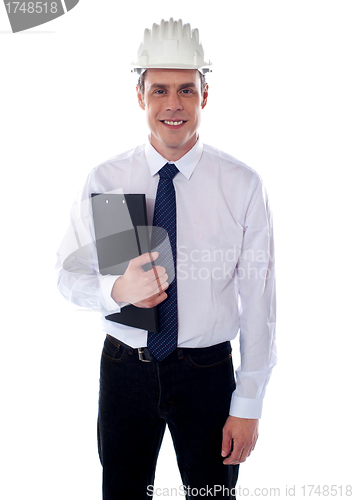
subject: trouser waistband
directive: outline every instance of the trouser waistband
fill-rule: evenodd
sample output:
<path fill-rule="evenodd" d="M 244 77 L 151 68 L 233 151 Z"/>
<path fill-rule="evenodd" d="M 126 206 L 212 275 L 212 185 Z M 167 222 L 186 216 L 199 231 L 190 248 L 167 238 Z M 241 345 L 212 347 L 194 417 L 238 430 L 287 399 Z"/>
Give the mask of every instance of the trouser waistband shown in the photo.
<path fill-rule="evenodd" d="M 139 360 L 143 362 L 158 362 L 148 348 L 149 347 L 134 348 L 124 343 L 118 339 L 108 334 L 107 333 L 107 337 L 109 337 L 112 342 L 118 345 L 122 348 L 128 350 L 130 355 L 138 356 Z M 209 350 L 211 352 L 215 349 L 222 346 L 226 346 L 230 345 L 230 341 L 225 341 L 225 342 L 211 346 L 207 347 L 197 348 L 184 348 L 178 347 L 163 360 L 163 361 L 175 359 L 183 359 L 185 355 L 191 353 L 191 351 L 196 354 Z"/>

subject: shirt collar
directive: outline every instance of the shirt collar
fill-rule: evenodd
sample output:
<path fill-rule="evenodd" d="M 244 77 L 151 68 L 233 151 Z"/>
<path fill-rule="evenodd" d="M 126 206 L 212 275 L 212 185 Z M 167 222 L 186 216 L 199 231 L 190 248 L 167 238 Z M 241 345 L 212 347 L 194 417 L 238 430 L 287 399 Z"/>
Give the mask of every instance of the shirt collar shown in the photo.
<path fill-rule="evenodd" d="M 176 161 L 170 162 L 157 152 L 155 148 L 151 144 L 149 139 L 145 146 L 145 154 L 150 170 L 152 176 L 156 174 L 167 162 L 174 163 L 180 172 L 188 179 L 190 178 L 195 168 L 201 157 L 203 149 L 203 143 L 199 137 L 196 143 L 191 150 L 188 151 L 183 157 Z"/>

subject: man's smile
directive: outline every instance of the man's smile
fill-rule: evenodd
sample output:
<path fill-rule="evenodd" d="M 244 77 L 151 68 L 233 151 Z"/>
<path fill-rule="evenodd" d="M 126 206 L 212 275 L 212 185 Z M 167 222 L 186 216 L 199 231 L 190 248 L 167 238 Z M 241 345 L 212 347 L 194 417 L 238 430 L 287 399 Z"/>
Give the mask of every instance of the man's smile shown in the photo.
<path fill-rule="evenodd" d="M 169 128 L 175 129 L 178 128 L 182 127 L 185 122 L 186 124 L 186 121 L 182 120 L 178 120 L 174 121 L 170 120 L 160 120 L 161 124 L 162 123 Z"/>

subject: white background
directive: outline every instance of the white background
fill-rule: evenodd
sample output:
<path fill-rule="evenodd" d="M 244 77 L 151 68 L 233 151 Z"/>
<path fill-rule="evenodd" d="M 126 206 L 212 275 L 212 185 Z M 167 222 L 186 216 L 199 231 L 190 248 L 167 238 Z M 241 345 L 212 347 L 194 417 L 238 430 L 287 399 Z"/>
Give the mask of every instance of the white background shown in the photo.
<path fill-rule="evenodd" d="M 285 1 L 150 2 L 144 1 L 82 0 L 71 12 L 47 24 L 12 35 L 4 6 L 0 5 L 1 103 L 0 123 L 1 207 L 1 451 L 2 457 L 0 494 L 5 500 L 35 498 L 39 500 L 98 500 L 101 495 L 101 471 L 96 448 L 96 424 L 100 353 L 104 337 L 97 313 L 82 311 L 67 302 L 57 293 L 54 267 L 56 250 L 67 226 L 70 205 L 91 168 L 107 158 L 145 141 L 147 134 L 145 119 L 135 100 L 135 78 L 129 70 L 145 28 L 172 16 L 199 28 L 206 54 L 214 63 L 208 104 L 204 111 L 201 133 L 204 141 L 229 152 L 258 171 L 265 182 L 274 216 L 278 291 L 278 340 L 279 362 L 268 387 L 256 450 L 241 468 L 238 486 L 253 492 L 254 488 L 279 488 L 284 499 L 288 488 L 295 486 L 295 498 L 303 498 L 302 485 L 344 485 L 352 484 L 352 431 L 353 299 L 352 197 L 354 89 L 353 62 L 353 1 Z M 156 488 L 178 488 L 181 483 L 168 432 L 158 461 Z"/>

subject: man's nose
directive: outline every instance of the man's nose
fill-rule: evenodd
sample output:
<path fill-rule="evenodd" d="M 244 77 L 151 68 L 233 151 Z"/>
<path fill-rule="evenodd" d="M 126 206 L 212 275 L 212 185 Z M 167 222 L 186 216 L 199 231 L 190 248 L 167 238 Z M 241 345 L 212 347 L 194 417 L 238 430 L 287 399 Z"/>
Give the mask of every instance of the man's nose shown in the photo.
<path fill-rule="evenodd" d="M 178 110 L 184 109 L 183 108 L 183 107 L 180 95 L 177 93 L 170 93 L 167 100 L 166 105 L 166 110 L 174 112 Z"/>

